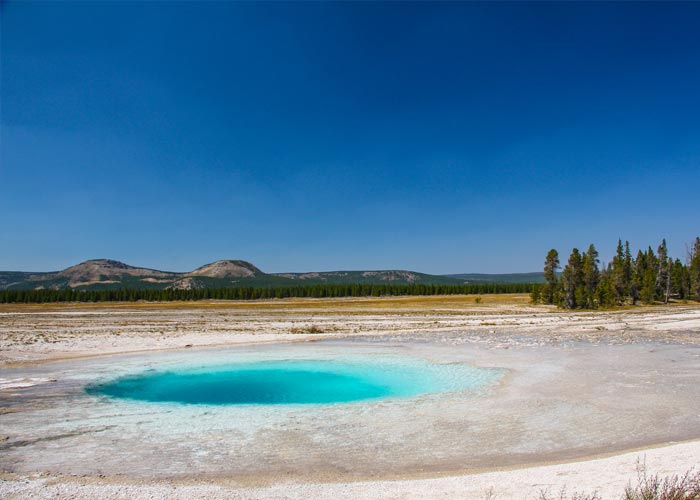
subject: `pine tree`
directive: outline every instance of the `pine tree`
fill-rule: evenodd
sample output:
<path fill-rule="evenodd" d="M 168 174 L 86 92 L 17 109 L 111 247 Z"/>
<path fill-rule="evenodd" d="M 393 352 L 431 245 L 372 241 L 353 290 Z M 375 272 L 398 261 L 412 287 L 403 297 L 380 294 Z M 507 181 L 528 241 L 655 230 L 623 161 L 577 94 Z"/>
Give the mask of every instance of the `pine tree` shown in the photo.
<path fill-rule="evenodd" d="M 558 288 L 558 284 L 559 280 L 557 274 L 557 270 L 560 266 L 559 256 L 556 249 L 551 249 L 547 254 L 544 265 L 544 277 L 546 282 L 541 291 L 540 300 L 547 304 L 551 304 L 555 303 L 555 295 Z"/>
<path fill-rule="evenodd" d="M 643 280 L 647 265 L 647 255 L 639 249 L 634 264 L 633 279 L 630 288 L 630 297 L 631 295 L 633 306 L 641 297 L 641 291 L 643 287 Z"/>
<path fill-rule="evenodd" d="M 661 244 L 658 248 L 657 253 L 658 257 L 658 268 L 655 286 L 656 290 L 655 296 L 667 303 L 668 303 L 670 292 L 671 277 L 670 270 L 670 264 L 667 251 L 666 239 L 663 239 Z"/>
<path fill-rule="evenodd" d="M 561 278 L 561 288 L 562 292 L 560 300 L 563 307 L 571 310 L 584 305 L 585 299 L 583 280 L 583 270 L 581 254 L 577 248 L 574 248 L 571 253 L 567 264 L 563 270 Z"/>
<path fill-rule="evenodd" d="M 689 272 L 690 292 L 690 298 L 697 301 L 700 301 L 700 237 L 696 237 L 694 244 L 689 257 L 689 263 L 688 268 Z"/>
<path fill-rule="evenodd" d="M 629 258 L 629 246 L 627 242 L 626 251 L 623 248 L 621 240 L 619 238 L 618 242 L 616 254 L 612 262 L 612 278 L 614 282 L 614 285 L 616 300 L 618 304 L 623 304 L 629 293 L 631 272 L 631 268 Z"/>
<path fill-rule="evenodd" d="M 619 304 L 618 292 L 615 285 L 614 272 L 612 264 L 609 264 L 601 273 L 600 281 L 596 290 L 596 298 L 600 307 L 611 307 Z"/>
<path fill-rule="evenodd" d="M 543 289 L 545 285 L 541 286 L 543 287 L 538 286 L 534 287 L 530 293 L 530 299 L 531 303 L 536 304 L 546 302 L 543 298 Z"/>
<path fill-rule="evenodd" d="M 658 260 L 651 247 L 649 247 L 644 258 L 645 264 L 641 278 L 640 298 L 647 303 L 653 303 L 657 296 L 657 289 L 656 288 L 658 271 Z"/>
<path fill-rule="evenodd" d="M 600 278 L 600 272 L 598 266 L 599 260 L 598 258 L 599 254 L 594 245 L 591 243 L 582 260 L 582 267 L 584 291 L 584 303 L 585 307 L 592 309 L 596 307 L 596 291 Z"/>
<path fill-rule="evenodd" d="M 671 269 L 671 293 L 678 297 L 679 299 L 684 300 L 688 298 L 690 294 L 690 275 L 687 267 L 683 265 L 679 258 L 673 262 Z"/>
<path fill-rule="evenodd" d="M 624 272 L 625 292 L 624 297 L 632 297 L 633 301 L 635 300 L 633 296 L 632 289 L 631 290 L 634 271 L 634 262 L 632 258 L 629 245 L 629 241 L 625 242 L 624 262 L 623 266 Z"/>

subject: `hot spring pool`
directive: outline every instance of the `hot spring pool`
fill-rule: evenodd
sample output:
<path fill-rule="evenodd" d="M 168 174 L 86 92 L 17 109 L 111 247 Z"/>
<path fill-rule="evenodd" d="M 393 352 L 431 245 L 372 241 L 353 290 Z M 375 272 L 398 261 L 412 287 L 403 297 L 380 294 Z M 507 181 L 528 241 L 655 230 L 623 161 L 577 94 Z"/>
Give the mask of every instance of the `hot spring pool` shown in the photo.
<path fill-rule="evenodd" d="M 700 419 L 697 406 L 700 390 L 697 351 L 685 345 L 629 344 L 530 345 L 518 339 L 506 349 L 476 342 L 451 343 L 431 332 L 426 340 L 400 341 L 366 338 L 174 350 L 66 360 L 4 368 L 4 378 L 57 380 L 3 393 L 2 433 L 10 438 L 0 444 L 0 469 L 23 474 L 104 475 L 148 481 L 238 481 L 242 484 L 263 484 L 278 480 L 283 491 L 288 481 L 359 481 L 415 475 L 459 473 L 484 468 L 522 466 L 538 462 L 568 460 L 646 445 L 697 438 Z M 619 418 L 621 412 L 636 418 Z"/>
<path fill-rule="evenodd" d="M 495 371 L 475 368 L 464 364 L 434 364 L 418 359 L 394 359 L 381 362 L 327 360 L 284 360 L 232 363 L 164 371 L 156 370 L 125 376 L 86 387 L 87 394 L 150 402 L 165 402 L 187 404 L 240 405 L 330 404 L 389 398 L 406 398 L 424 394 L 461 390 L 477 387 L 492 381 L 499 375 Z"/>

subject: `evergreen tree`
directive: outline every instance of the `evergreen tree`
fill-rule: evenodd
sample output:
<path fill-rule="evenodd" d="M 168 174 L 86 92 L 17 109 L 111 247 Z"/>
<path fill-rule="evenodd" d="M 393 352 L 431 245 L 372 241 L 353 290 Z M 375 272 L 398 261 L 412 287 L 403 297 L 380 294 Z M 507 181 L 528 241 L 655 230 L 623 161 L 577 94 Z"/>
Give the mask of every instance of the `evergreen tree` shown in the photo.
<path fill-rule="evenodd" d="M 629 241 L 625 241 L 624 266 L 624 278 L 626 285 L 626 291 L 625 295 L 630 295 L 630 287 L 632 282 L 633 272 L 634 263 L 632 259 L 629 245 Z"/>
<path fill-rule="evenodd" d="M 585 297 L 583 281 L 583 265 L 581 256 L 578 249 L 574 248 L 571 253 L 567 264 L 563 270 L 561 278 L 561 295 L 560 302 L 565 308 L 572 309 L 583 306 L 585 301 Z"/>
<path fill-rule="evenodd" d="M 612 263 L 612 274 L 611 279 L 613 279 L 616 299 L 617 303 L 620 305 L 625 303 L 628 297 L 632 297 L 633 303 L 635 300 L 636 290 L 633 290 L 634 282 L 634 271 L 633 267 L 634 262 L 631 255 L 628 241 L 625 242 L 624 249 L 621 241 L 619 238 L 616 253 Z"/>
<path fill-rule="evenodd" d="M 630 297 L 631 295 L 633 306 L 639 300 L 641 299 L 641 293 L 643 286 L 644 276 L 647 266 L 647 255 L 639 249 L 634 265 L 633 279 L 630 288 Z"/>
<path fill-rule="evenodd" d="M 556 249 L 551 249 L 547 254 L 544 265 L 544 277 L 546 282 L 541 291 L 540 300 L 547 304 L 551 304 L 555 303 L 556 299 L 555 297 L 558 286 L 559 278 L 558 280 L 557 270 L 560 266 L 559 256 Z"/>
<path fill-rule="evenodd" d="M 681 263 L 680 259 L 676 259 L 673 263 L 671 269 L 671 293 L 682 300 L 684 300 L 688 298 L 690 294 L 690 275 L 687 267 Z"/>
<path fill-rule="evenodd" d="M 645 256 L 645 264 L 641 278 L 640 299 L 647 303 L 653 303 L 657 296 L 657 292 L 658 260 L 651 247 L 649 247 Z"/>
<path fill-rule="evenodd" d="M 606 307 L 625 304 L 630 298 L 633 305 L 640 299 L 646 303 L 653 303 L 659 299 L 667 303 L 673 298 L 685 299 L 690 298 L 700 301 L 700 236 L 695 240 L 692 250 L 688 252 L 688 265 L 683 265 L 679 259 L 673 259 L 669 256 L 665 238 L 658 248 L 657 253 L 650 247 L 645 251 L 638 251 L 636 259 L 632 258 L 629 242 L 618 239 L 615 256 L 607 266 L 599 267 L 599 255 L 594 245 L 590 245 L 583 255 L 574 247 L 556 287 L 557 280 L 556 269 L 559 262 L 556 250 L 550 250 L 545 261 L 545 283 L 540 290 L 533 291 L 533 300 L 552 301 L 567 309 Z"/>
<path fill-rule="evenodd" d="M 700 301 L 700 237 L 696 237 L 693 247 L 690 253 L 688 269 L 689 269 L 689 278 L 690 292 L 689 297 L 693 300 Z"/>
<path fill-rule="evenodd" d="M 663 303 L 668 303 L 670 292 L 671 279 L 670 266 L 670 262 L 668 257 L 666 241 L 664 238 L 661 244 L 658 248 L 657 253 L 657 257 L 658 261 L 656 283 L 655 285 L 656 289 L 656 297 L 665 302 Z"/>
<path fill-rule="evenodd" d="M 625 255 L 621 239 L 618 240 L 618 241 L 616 254 L 612 261 L 612 271 L 617 304 L 622 304 L 628 293 L 629 284 L 627 280 L 625 264 Z"/>
<path fill-rule="evenodd" d="M 599 260 L 598 258 L 599 254 L 594 245 L 590 244 L 589 248 L 582 258 L 582 267 L 584 291 L 582 306 L 592 309 L 596 307 L 596 289 L 598 286 L 600 278 L 600 272 L 598 266 Z"/>
<path fill-rule="evenodd" d="M 596 299 L 600 307 L 611 307 L 619 304 L 617 290 L 615 285 L 614 272 L 612 264 L 608 264 L 607 268 L 602 270 L 599 284 L 596 290 Z"/>

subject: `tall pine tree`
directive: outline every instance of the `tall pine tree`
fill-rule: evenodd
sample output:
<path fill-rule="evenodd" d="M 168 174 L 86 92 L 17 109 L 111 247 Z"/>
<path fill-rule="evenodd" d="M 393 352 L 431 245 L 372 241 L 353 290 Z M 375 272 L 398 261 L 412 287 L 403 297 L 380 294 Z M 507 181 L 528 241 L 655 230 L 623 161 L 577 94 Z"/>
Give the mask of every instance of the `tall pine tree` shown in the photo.
<path fill-rule="evenodd" d="M 582 306 L 593 310 L 596 306 L 596 289 L 598 286 L 600 278 L 600 272 L 598 267 L 599 259 L 598 260 L 599 254 L 594 245 L 592 243 L 582 258 L 582 265 L 584 292 L 584 298 Z"/>
<path fill-rule="evenodd" d="M 648 247 L 645 257 L 645 265 L 641 279 L 640 299 L 646 303 L 653 303 L 657 297 L 657 288 L 658 260 L 651 247 Z"/>
<path fill-rule="evenodd" d="M 612 261 L 612 276 L 614 283 L 616 302 L 621 305 L 629 294 L 629 277 L 631 269 L 628 263 L 626 254 L 620 239 L 618 241 L 616 254 Z M 627 252 L 629 252 L 629 247 L 627 246 Z"/>
<path fill-rule="evenodd" d="M 656 281 L 656 297 L 665 302 L 663 303 L 668 303 L 670 292 L 671 279 L 670 266 L 670 262 L 668 256 L 666 240 L 664 238 L 657 250 L 658 267 Z"/>
<path fill-rule="evenodd" d="M 583 266 L 581 254 L 577 248 L 574 248 L 571 253 L 567 264 L 563 270 L 561 278 L 561 289 L 562 291 L 560 300 L 562 305 L 566 308 L 570 309 L 574 309 L 582 306 L 585 299 L 583 280 Z"/>
<path fill-rule="evenodd" d="M 691 250 L 688 267 L 689 269 L 690 294 L 690 298 L 697 301 L 700 301 L 700 237 L 697 237 Z"/>
<path fill-rule="evenodd" d="M 599 307 L 611 307 L 620 304 L 620 298 L 615 284 L 614 273 L 612 262 L 606 268 L 602 270 L 599 284 L 596 290 L 596 297 Z"/>
<path fill-rule="evenodd" d="M 557 300 L 555 296 L 558 288 L 559 282 L 557 271 L 560 266 L 559 256 L 556 249 L 551 249 L 547 254 L 544 265 L 544 277 L 546 281 L 545 285 L 543 287 L 540 299 L 545 303 L 552 304 Z"/>
<path fill-rule="evenodd" d="M 679 258 L 674 260 L 671 269 L 671 293 L 675 296 L 682 300 L 684 300 L 688 298 L 690 294 L 690 275 L 687 267 L 683 265 Z"/>

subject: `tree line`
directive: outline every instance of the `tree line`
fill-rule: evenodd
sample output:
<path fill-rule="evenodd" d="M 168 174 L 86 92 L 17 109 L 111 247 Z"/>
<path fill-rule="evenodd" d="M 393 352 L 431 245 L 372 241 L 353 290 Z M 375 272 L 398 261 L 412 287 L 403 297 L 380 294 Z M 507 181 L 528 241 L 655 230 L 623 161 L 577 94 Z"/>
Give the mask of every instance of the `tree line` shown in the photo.
<path fill-rule="evenodd" d="M 672 299 L 700 301 L 700 237 L 697 237 L 688 252 L 685 265 L 679 258 L 674 259 L 669 256 L 665 238 L 655 251 L 649 246 L 646 251 L 639 250 L 635 258 L 631 255 L 629 243 L 618 240 L 616 254 L 608 264 L 600 266 L 599 253 L 592 243 L 583 254 L 574 247 L 563 270 L 559 273 L 560 266 L 559 255 L 556 249 L 551 249 L 545 258 L 544 269 L 545 284 L 534 289 L 530 294 L 534 303 L 555 304 L 567 309 L 589 309 L 634 304 L 640 301 L 649 304 L 659 302 L 667 303 Z"/>
<path fill-rule="evenodd" d="M 250 300 L 297 297 L 302 298 L 367 297 L 394 296 L 445 295 L 511 293 L 530 293 L 539 285 L 533 284 L 484 283 L 480 284 L 446 285 L 430 284 L 325 284 L 284 287 L 246 287 L 175 289 L 156 290 L 127 288 L 114 290 L 78 290 L 72 289 L 52 290 L 48 289 L 34 290 L 0 290 L 0 303 L 92 302 L 179 301 L 220 300 Z"/>

